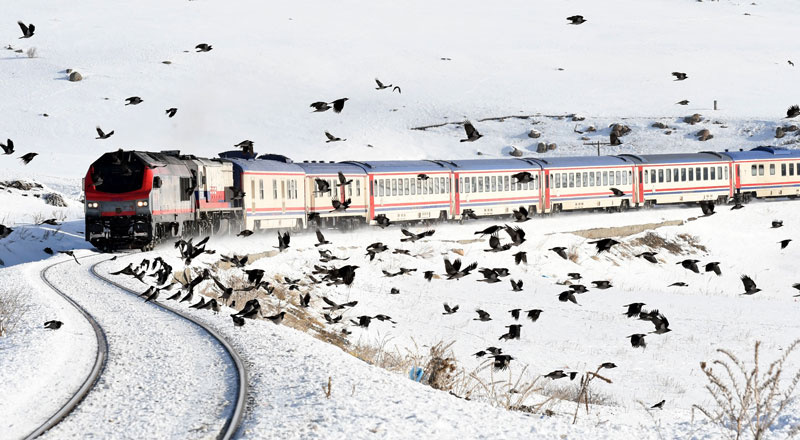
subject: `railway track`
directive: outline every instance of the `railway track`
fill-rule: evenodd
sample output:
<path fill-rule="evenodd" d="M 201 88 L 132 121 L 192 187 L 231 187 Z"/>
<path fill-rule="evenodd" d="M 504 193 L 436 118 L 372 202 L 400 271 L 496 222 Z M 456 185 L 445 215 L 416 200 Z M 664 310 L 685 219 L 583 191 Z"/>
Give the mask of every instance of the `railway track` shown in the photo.
<path fill-rule="evenodd" d="M 45 284 L 65 299 L 85 317 L 94 330 L 98 347 L 94 365 L 90 373 L 79 388 L 61 408 L 38 427 L 24 438 L 29 439 L 36 438 L 57 426 L 69 416 L 91 394 L 97 383 L 104 381 L 109 357 L 109 349 L 114 352 L 114 342 L 108 343 L 110 338 L 103 327 L 93 315 L 77 301 L 62 290 L 48 274 L 54 267 L 74 261 L 69 259 L 48 266 L 40 271 L 40 277 Z M 237 433 L 244 415 L 248 388 L 247 371 L 241 358 L 228 341 L 217 332 L 205 324 L 166 305 L 155 303 L 156 306 L 189 322 L 203 333 L 205 333 L 214 344 L 219 346 L 225 354 L 225 361 L 230 364 L 234 382 L 230 387 L 234 390 L 232 399 L 225 399 L 225 422 L 213 438 L 223 440 L 231 439 Z M 97 272 L 97 266 L 109 260 L 105 259 L 90 265 L 89 271 L 95 279 L 138 298 L 138 293 L 107 278 Z M 98 256 L 96 253 L 78 258 L 82 260 Z"/>

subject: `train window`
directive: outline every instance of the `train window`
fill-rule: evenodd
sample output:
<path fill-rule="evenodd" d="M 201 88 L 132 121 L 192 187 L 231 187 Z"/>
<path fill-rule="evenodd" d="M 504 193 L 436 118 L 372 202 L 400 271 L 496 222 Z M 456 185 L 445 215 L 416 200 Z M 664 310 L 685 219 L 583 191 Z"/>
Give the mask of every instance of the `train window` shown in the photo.
<path fill-rule="evenodd" d="M 757 167 L 754 163 L 751 167 L 751 174 L 752 176 L 756 176 L 757 174 Z"/>
<path fill-rule="evenodd" d="M 581 173 L 579 172 L 574 174 L 576 175 L 576 179 L 575 186 L 579 188 L 582 186 L 581 183 L 582 179 L 581 178 Z"/>
<path fill-rule="evenodd" d="M 701 169 L 700 167 L 696 167 L 696 171 L 695 176 L 697 181 L 701 180 Z"/>
<path fill-rule="evenodd" d="M 690 181 L 694 181 L 694 168 L 689 168 L 688 171 L 688 180 Z"/>
<path fill-rule="evenodd" d="M 681 178 L 680 180 L 684 182 L 687 181 L 687 172 L 686 168 L 681 168 Z"/>
<path fill-rule="evenodd" d="M 659 169 L 658 172 L 658 181 L 659 183 L 663 183 L 664 181 L 664 171 L 663 169 Z"/>
<path fill-rule="evenodd" d="M 351 184 L 349 185 L 347 185 L 348 195 L 350 197 L 352 197 L 353 193 L 353 185 Z"/>
<path fill-rule="evenodd" d="M 673 179 L 675 182 L 679 182 L 680 180 L 680 170 L 677 168 L 673 170 Z"/>
<path fill-rule="evenodd" d="M 278 187 L 277 180 L 275 179 L 272 180 L 273 195 L 273 199 L 277 199 L 278 197 Z"/>
<path fill-rule="evenodd" d="M 621 184 L 626 185 L 628 182 L 628 175 L 629 171 L 624 171 L 624 169 L 621 173 L 622 181 L 621 179 Z"/>
<path fill-rule="evenodd" d="M 722 168 L 723 167 L 719 166 L 717 168 L 717 177 L 720 181 L 722 178 Z"/>
<path fill-rule="evenodd" d="M 591 187 L 595 186 L 595 174 L 594 172 L 590 172 L 589 175 L 589 181 L 588 183 Z"/>
<path fill-rule="evenodd" d="M 397 196 L 397 179 L 392 179 L 390 180 L 391 188 L 391 196 Z"/>
<path fill-rule="evenodd" d="M 709 178 L 708 172 L 708 168 L 707 167 L 703 167 L 703 180 L 708 180 Z"/>
<path fill-rule="evenodd" d="M 180 201 L 186 201 L 191 200 L 191 192 L 192 194 L 191 185 L 191 179 L 187 177 L 181 177 L 179 181 L 180 189 Z"/>
<path fill-rule="evenodd" d="M 609 185 L 615 185 L 615 175 L 614 171 L 609 171 Z"/>
<path fill-rule="evenodd" d="M 483 178 L 479 177 L 477 178 L 478 188 L 477 192 L 482 192 L 484 191 L 483 184 L 484 181 Z"/>
<path fill-rule="evenodd" d="M 418 181 L 418 179 L 414 179 L 410 181 L 410 189 L 411 195 L 416 195 L 416 193 L 417 183 L 414 181 Z"/>
<path fill-rule="evenodd" d="M 715 168 L 714 167 L 710 167 L 710 180 L 716 180 Z"/>
<path fill-rule="evenodd" d="M 540 185 L 539 178 L 538 174 L 534 176 L 534 189 L 538 190 Z"/>
<path fill-rule="evenodd" d="M 553 177 L 554 183 L 553 187 L 556 188 L 560 188 L 561 186 L 560 175 L 558 174 L 554 174 Z"/>
<path fill-rule="evenodd" d="M 782 176 L 786 176 L 787 174 L 786 167 L 786 163 L 782 163 L 781 166 L 781 174 Z"/>
<path fill-rule="evenodd" d="M 478 191 L 478 189 L 476 181 L 476 177 L 472 177 L 471 180 L 471 189 L 473 193 L 479 192 Z"/>
<path fill-rule="evenodd" d="M 571 188 L 575 186 L 575 184 L 574 173 L 569 173 L 569 187 Z"/>
<path fill-rule="evenodd" d="M 589 184 L 588 177 L 590 173 L 586 172 L 584 172 L 583 175 L 583 185 L 585 186 L 589 186 Z"/>
<path fill-rule="evenodd" d="M 789 175 L 792 176 L 794 175 L 794 163 L 789 163 Z M 798 167 L 799 169 L 800 172 L 800 167 Z"/>
<path fill-rule="evenodd" d="M 405 195 L 410 195 L 410 183 L 408 178 L 404 178 L 403 181 L 404 192 L 402 193 Z"/>
<path fill-rule="evenodd" d="M 358 198 L 361 194 L 361 187 L 360 180 L 356 180 L 356 195 Z"/>
<path fill-rule="evenodd" d="M 262 201 L 264 198 L 264 183 L 263 179 L 259 179 L 259 197 Z"/>
<path fill-rule="evenodd" d="M 434 178 L 434 190 L 433 194 L 439 194 L 440 192 L 440 182 L 438 178 Z"/>
<path fill-rule="evenodd" d="M 451 188 L 451 181 L 449 176 L 445 178 L 445 183 L 446 183 L 445 187 L 446 189 L 446 193 L 448 193 L 448 195 L 451 191 L 450 186 Z"/>
<path fill-rule="evenodd" d="M 384 179 L 379 179 L 378 182 L 378 196 L 380 197 L 384 197 Z"/>
<path fill-rule="evenodd" d="M 771 175 L 775 175 L 776 170 L 775 169 L 775 165 L 776 164 L 772 163 L 769 168 L 770 174 Z"/>
<path fill-rule="evenodd" d="M 505 191 L 509 191 L 510 189 L 510 179 L 508 175 L 504 176 L 503 177 L 503 190 Z"/>
<path fill-rule="evenodd" d="M 603 186 L 607 186 L 608 184 L 608 175 L 607 171 L 603 171 L 602 174 Z"/>
<path fill-rule="evenodd" d="M 428 193 L 430 194 L 434 194 L 434 182 L 432 182 L 436 179 L 431 178 L 433 179 L 428 179 Z"/>
<path fill-rule="evenodd" d="M 656 170 L 651 170 L 650 173 L 651 174 L 650 179 L 650 183 L 655 183 L 657 182 L 656 177 Z"/>
<path fill-rule="evenodd" d="M 491 176 L 490 182 L 491 184 L 491 190 L 492 192 L 496 192 L 497 190 L 497 180 L 496 176 Z"/>
<path fill-rule="evenodd" d="M 765 168 L 763 164 L 759 164 L 758 167 L 758 172 L 759 176 L 763 176 L 765 173 Z"/>
<path fill-rule="evenodd" d="M 490 180 L 489 176 L 485 176 L 484 179 L 484 183 L 485 191 L 488 192 L 490 191 Z"/>

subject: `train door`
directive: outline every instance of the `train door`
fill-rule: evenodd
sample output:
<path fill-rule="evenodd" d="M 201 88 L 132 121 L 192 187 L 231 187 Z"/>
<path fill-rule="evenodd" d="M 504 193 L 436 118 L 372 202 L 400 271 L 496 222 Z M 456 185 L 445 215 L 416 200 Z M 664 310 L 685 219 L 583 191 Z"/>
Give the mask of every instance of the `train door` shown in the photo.
<path fill-rule="evenodd" d="M 638 195 L 638 203 L 644 203 L 644 186 L 643 171 L 643 167 L 639 165 L 638 170 L 638 190 L 639 188 Z"/>
<path fill-rule="evenodd" d="M 741 179 L 740 172 L 740 164 L 737 163 L 735 166 L 735 189 L 740 190 L 741 190 L 741 184 L 740 177 Z"/>
<path fill-rule="evenodd" d="M 374 206 L 375 204 L 375 195 L 374 176 L 369 174 L 368 179 L 368 219 L 370 220 L 375 218 Z"/>
<path fill-rule="evenodd" d="M 459 185 L 460 174 L 454 172 L 453 177 L 453 189 L 452 187 L 453 194 L 451 198 L 451 208 L 453 216 L 458 216 L 461 214 L 460 203 L 460 183 Z"/>
<path fill-rule="evenodd" d="M 631 179 L 630 184 L 631 182 L 632 187 L 631 197 L 632 207 L 633 205 L 637 199 L 637 193 L 636 188 L 637 190 L 636 179 L 636 167 L 634 166 L 628 172 L 630 173 Z"/>
<path fill-rule="evenodd" d="M 250 179 L 251 184 L 251 188 L 249 194 L 251 202 L 251 209 L 254 214 L 256 210 L 256 198 L 255 179 L 253 178 Z"/>
<path fill-rule="evenodd" d="M 544 171 L 543 188 L 544 195 L 543 200 L 543 212 L 547 212 L 551 209 L 550 197 L 551 193 L 550 192 L 550 174 L 549 170 L 545 169 Z"/>
<path fill-rule="evenodd" d="M 281 179 L 281 212 L 284 213 L 286 212 L 286 181 L 285 179 Z"/>

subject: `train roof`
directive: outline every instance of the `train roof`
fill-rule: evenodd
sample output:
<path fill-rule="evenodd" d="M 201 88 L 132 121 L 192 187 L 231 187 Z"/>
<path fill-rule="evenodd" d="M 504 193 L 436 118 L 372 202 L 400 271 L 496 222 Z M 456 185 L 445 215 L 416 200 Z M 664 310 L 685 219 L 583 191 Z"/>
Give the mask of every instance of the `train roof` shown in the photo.
<path fill-rule="evenodd" d="M 239 169 L 243 172 L 264 172 L 281 173 L 304 174 L 304 170 L 295 164 L 271 160 L 257 159 L 247 159 L 226 157 L 225 160 L 230 161 L 233 165 L 235 169 Z"/>
<path fill-rule="evenodd" d="M 447 163 L 456 171 L 487 170 L 507 170 L 530 169 L 541 169 L 541 164 L 532 159 L 520 158 L 504 158 L 500 159 L 469 159 L 448 161 Z"/>
<path fill-rule="evenodd" d="M 735 161 L 756 160 L 764 160 L 785 159 L 789 160 L 796 159 L 800 159 L 800 150 L 781 147 L 762 146 L 746 151 L 727 151 L 720 154 L 722 154 L 729 157 Z"/>
<path fill-rule="evenodd" d="M 410 160 L 406 161 L 396 160 L 390 160 L 386 161 L 353 161 L 341 162 L 359 166 L 368 173 L 409 173 L 426 172 L 451 171 L 451 166 L 445 161 L 423 160 Z"/>
<path fill-rule="evenodd" d="M 544 169 L 554 168 L 593 167 L 631 165 L 633 162 L 630 158 L 621 156 L 573 156 L 569 157 L 536 157 L 531 159 L 540 163 Z"/>
<path fill-rule="evenodd" d="M 366 174 L 364 168 L 358 165 L 346 162 L 336 162 L 332 163 L 328 162 L 304 162 L 295 164 L 304 170 L 308 174 L 331 174 L 335 175 L 339 172 L 346 174 Z"/>
<path fill-rule="evenodd" d="M 727 162 L 728 158 L 719 153 L 713 152 L 700 152 L 698 153 L 655 154 L 647 154 L 643 155 L 627 154 L 620 155 L 620 157 L 626 157 L 637 163 L 654 165 L 659 164 L 680 164 L 704 162 Z"/>

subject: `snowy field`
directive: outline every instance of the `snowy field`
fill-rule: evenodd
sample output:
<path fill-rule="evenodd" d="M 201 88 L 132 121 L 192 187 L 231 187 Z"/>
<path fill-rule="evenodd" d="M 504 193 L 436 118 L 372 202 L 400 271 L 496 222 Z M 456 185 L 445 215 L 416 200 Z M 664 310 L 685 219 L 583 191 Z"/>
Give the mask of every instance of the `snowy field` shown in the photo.
<path fill-rule="evenodd" d="M 96 279 L 60 251 L 71 250 L 93 262 L 101 260 L 84 240 L 80 180 L 92 160 L 113 149 L 174 150 L 211 157 L 245 139 L 254 140 L 256 152 L 285 154 L 297 160 L 501 158 L 514 146 L 532 156 L 596 154 L 591 142 L 607 142 L 611 123 L 630 126 L 621 146 L 603 146 L 603 154 L 716 151 L 798 143 L 800 130 L 775 138 L 776 128 L 799 122 L 785 119 L 786 107 L 800 102 L 797 27 L 800 11 L 793 2 L 698 2 L 693 0 L 529 2 L 329 2 L 317 0 L 284 3 L 147 0 L 125 3 L 90 0 L 66 6 L 42 0 L 0 2 L 0 16 L 7 17 L 0 33 L 0 144 L 11 138 L 17 151 L 0 159 L 0 180 L 29 179 L 45 185 L 28 191 L 5 186 L 0 191 L 0 223 L 15 230 L 0 241 L 0 296 L 14 299 L 22 318 L 0 343 L 0 439 L 23 437 L 56 410 L 83 380 L 95 357 L 91 327 L 38 278 L 42 268 L 65 259 L 52 279 L 107 326 L 114 361 L 95 392 L 48 438 L 206 438 L 220 418 L 219 403 L 230 391 L 215 348 L 160 310 Z M 692 412 L 692 406 L 711 404 L 700 362 L 714 360 L 722 347 L 749 361 L 755 341 L 762 341 L 762 362 L 774 361 L 800 333 L 796 242 L 781 250 L 778 241 L 798 237 L 798 201 L 753 202 L 737 212 L 719 206 L 715 215 L 701 218 L 699 208 L 673 207 L 616 214 L 568 213 L 521 223 L 528 241 L 503 253 L 487 253 L 488 239 L 473 232 L 508 220 L 433 225 L 435 235 L 415 243 L 401 243 L 400 227 L 322 232 L 333 244 L 320 247 L 358 267 L 352 287 L 311 285 L 308 276 L 320 257 L 314 234 L 294 234 L 289 251 L 275 253 L 275 234 L 211 238 L 208 247 L 217 253 L 196 258 L 190 270 L 214 269 L 224 283 L 241 279 L 242 270 L 217 267 L 219 255 L 252 254 L 248 269 L 263 268 L 269 279 L 300 278 L 299 292 L 312 294 L 309 309 L 298 308 L 298 292 L 279 285 L 280 296 L 259 296 L 266 315 L 288 311 L 283 326 L 257 319 L 235 329 L 225 307 L 220 314 L 169 303 L 209 323 L 233 343 L 250 369 L 250 394 L 240 438 L 721 438 L 724 430 Z M 409 380 L 406 360 L 422 358 L 437 343 L 449 344 L 458 374 L 475 376 L 451 390 L 462 399 Z M 613 382 L 592 381 L 593 404 L 572 423 L 578 380 L 543 378 L 553 370 L 583 373 L 611 361 L 618 367 L 600 371 Z M 445 280 L 443 257 L 511 271 L 496 284 L 481 283 L 478 271 L 460 280 Z M 551 399 L 536 413 L 504 410 L 498 401 L 521 398 L 517 392 L 489 398 L 484 384 L 536 385 L 519 403 L 530 406 Z M 158 255 L 179 271 L 184 267 L 171 243 L 146 254 L 123 255 L 100 266 L 103 274 Z M 651 322 L 624 317 L 625 305 L 638 301 L 668 317 L 672 332 L 654 335 Z M 800 422 L 800 401 L 792 401 L 766 437 L 784 439 Z M 359 301 L 336 325 L 325 324 L 323 295 L 335 302 Z M 589 292 L 575 295 L 577 304 L 557 300 L 571 273 L 580 273 Z M 513 357 L 507 370 L 495 372 L 486 357 L 472 354 L 496 346 Z M 343 113 L 312 113 L 310 102 L 348 97 Z M 466 118 L 485 136 L 474 143 L 460 143 Z M 614 237 L 622 243 L 599 255 L 588 240 Z M 377 241 L 390 247 L 370 263 L 364 248 Z M 762 291 L 747 297 L 739 277 L 751 276 Z M 362 328 L 349 321 L 380 314 L 392 317 Z M 15 20 L 36 24 L 35 36 L 23 40 Z M 514 324 L 522 324 L 520 340 L 498 340 Z M 627 336 L 646 333 L 647 348 L 632 348 Z M 700 259 L 699 275 L 675 264 L 687 259 Z M 787 360 L 787 377 L 800 369 L 800 352 Z M 113 279 L 141 292 L 146 285 L 119 275 Z M 53 193 L 64 196 L 67 206 L 57 207 L 44 202 Z M 536 155 L 538 142 L 557 143 L 556 150 Z M 589 21 L 574 27 L 564 17 L 580 13 Z M 51 318 L 66 324 L 57 332 L 41 328 Z M 657 252 L 657 265 L 634 256 L 645 251 Z M 721 276 L 702 271 L 708 262 L 720 262 Z M 402 90 L 376 90 L 375 77 Z M 511 254 L 525 250 L 528 263 L 516 265 Z M 66 69 L 79 70 L 84 80 L 70 83 Z M 39 153 L 28 166 L 16 159 L 27 152 Z M 708 128 L 714 137 L 701 143 L 694 134 Z M 523 280 L 523 291 L 513 293 L 508 279 Z M 325 130 L 347 141 L 325 144 Z M 524 316 L 528 309 L 543 310 L 535 323 Z M 691 126 L 683 117 L 700 113 L 703 121 Z M 591 284 L 606 279 L 614 286 L 600 291 Z M 477 308 L 490 313 L 491 321 L 477 321 Z M 418 269 L 409 275 L 386 277 L 402 268 Z M 115 135 L 98 141 L 95 126 Z M 211 52 L 195 53 L 198 43 L 213 45 Z M 144 99 L 138 106 L 124 105 L 131 95 Z M 174 390 L 190 390 L 182 399 L 169 399 Z M 568 260 L 548 250 L 565 246 Z M 686 72 L 687 80 L 674 81 L 673 71 Z M 782 229 L 769 227 L 776 218 L 786 221 Z M 430 283 L 422 277 L 426 270 L 438 274 Z M 443 316 L 445 302 L 459 310 Z M 199 289 L 213 296 L 213 282 Z M 523 309 L 518 322 L 508 311 Z"/>

